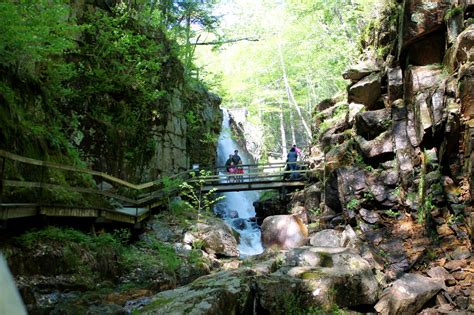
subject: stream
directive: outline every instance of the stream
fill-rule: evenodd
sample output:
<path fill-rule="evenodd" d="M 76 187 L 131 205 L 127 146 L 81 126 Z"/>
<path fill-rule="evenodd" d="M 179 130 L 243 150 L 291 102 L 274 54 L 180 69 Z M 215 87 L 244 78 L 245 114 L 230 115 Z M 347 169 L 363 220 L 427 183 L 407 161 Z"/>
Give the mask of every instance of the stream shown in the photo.
<path fill-rule="evenodd" d="M 253 206 L 253 202 L 259 199 L 260 193 L 257 191 L 243 191 L 239 192 L 227 192 L 222 195 L 226 197 L 214 208 L 215 212 L 219 215 L 240 234 L 239 249 L 241 258 L 262 253 L 263 251 L 260 228 L 255 221 L 255 210 Z M 254 162 L 252 158 L 233 140 L 229 123 L 229 114 L 227 110 L 223 109 L 224 115 L 222 125 L 222 130 L 218 140 L 217 159 L 218 166 L 224 166 L 229 154 L 233 154 L 234 150 L 238 149 L 243 164 L 250 164 Z"/>

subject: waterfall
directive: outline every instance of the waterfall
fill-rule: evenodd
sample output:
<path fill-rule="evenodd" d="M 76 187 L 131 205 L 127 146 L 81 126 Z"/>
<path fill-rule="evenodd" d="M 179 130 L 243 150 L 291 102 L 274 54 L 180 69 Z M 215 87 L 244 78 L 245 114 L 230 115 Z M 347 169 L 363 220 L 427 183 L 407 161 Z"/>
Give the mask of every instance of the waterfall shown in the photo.
<path fill-rule="evenodd" d="M 260 194 L 256 191 L 243 191 L 241 192 L 227 192 L 222 194 L 226 197 L 215 207 L 215 212 L 219 215 L 240 234 L 239 248 L 241 257 L 249 256 L 259 254 L 264 251 L 261 242 L 261 233 L 259 227 L 254 219 L 255 215 L 255 210 L 252 203 L 258 199 Z M 222 126 L 222 130 L 218 141 L 217 162 L 218 166 L 223 166 L 230 154 L 233 154 L 234 150 L 237 149 L 242 159 L 242 164 L 249 164 L 253 163 L 252 158 L 232 139 L 229 122 L 229 113 L 223 108 L 224 116 Z"/>

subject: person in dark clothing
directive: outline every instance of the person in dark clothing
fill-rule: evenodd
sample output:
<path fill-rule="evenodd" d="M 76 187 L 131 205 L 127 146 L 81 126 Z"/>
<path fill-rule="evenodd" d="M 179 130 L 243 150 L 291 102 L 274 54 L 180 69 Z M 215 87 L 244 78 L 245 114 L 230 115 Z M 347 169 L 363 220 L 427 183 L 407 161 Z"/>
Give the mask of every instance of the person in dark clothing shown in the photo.
<path fill-rule="evenodd" d="M 235 165 L 241 164 L 238 162 L 241 162 L 241 158 L 238 154 L 238 150 L 235 150 L 234 153 L 233 157 L 232 155 L 232 161 L 234 162 L 234 166 Z"/>
<path fill-rule="evenodd" d="M 226 170 L 228 173 L 229 171 L 229 169 L 233 161 L 232 158 L 232 154 L 229 154 L 229 158 L 227 160 L 225 164 Z"/>
<path fill-rule="evenodd" d="M 297 173 L 295 171 L 297 170 L 297 166 L 296 164 L 298 157 L 295 147 L 291 147 L 290 151 L 287 156 L 287 163 L 289 170 L 292 172 L 290 176 L 290 179 L 293 179 L 297 177 Z"/>

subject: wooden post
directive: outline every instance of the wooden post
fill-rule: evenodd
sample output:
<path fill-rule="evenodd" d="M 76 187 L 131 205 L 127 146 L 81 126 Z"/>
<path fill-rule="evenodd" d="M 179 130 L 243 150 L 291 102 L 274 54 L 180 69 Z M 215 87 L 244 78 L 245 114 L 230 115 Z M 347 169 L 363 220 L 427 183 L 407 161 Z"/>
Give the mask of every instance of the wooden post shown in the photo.
<path fill-rule="evenodd" d="M 43 197 L 43 185 L 45 174 L 45 166 L 43 165 L 41 165 L 40 182 L 40 188 L 39 201 L 39 205 L 42 205 Z"/>
<path fill-rule="evenodd" d="M 3 190 L 4 186 L 5 170 L 5 164 L 6 158 L 4 157 L 2 157 L 2 161 L 0 165 L 0 203 L 2 203 Z"/>

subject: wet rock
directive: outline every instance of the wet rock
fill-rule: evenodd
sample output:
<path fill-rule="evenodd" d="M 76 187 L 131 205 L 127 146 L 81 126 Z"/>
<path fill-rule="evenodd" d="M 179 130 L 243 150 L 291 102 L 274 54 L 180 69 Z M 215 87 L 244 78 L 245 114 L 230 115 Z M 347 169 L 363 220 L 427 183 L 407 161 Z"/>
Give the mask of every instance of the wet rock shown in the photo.
<path fill-rule="evenodd" d="M 217 315 L 222 314 L 242 314 L 251 309 L 251 284 L 250 279 L 254 272 L 247 270 L 235 270 L 233 271 L 224 271 L 202 277 L 190 284 L 173 290 L 162 292 L 152 297 L 150 304 L 138 309 L 141 314 L 213 314 Z"/>
<path fill-rule="evenodd" d="M 313 236 L 310 239 L 310 243 L 312 246 L 323 247 L 341 247 L 342 239 L 342 232 L 335 230 L 331 229 L 327 229 L 318 232 Z"/>
<path fill-rule="evenodd" d="M 413 314 L 420 310 L 423 305 L 443 288 L 443 284 L 438 280 L 431 279 L 418 274 L 405 274 L 398 280 L 394 282 L 392 286 L 384 291 L 379 301 L 375 306 L 378 313 L 384 315 Z"/>
<path fill-rule="evenodd" d="M 243 230 L 245 229 L 247 224 L 245 219 L 239 218 L 238 219 L 234 219 L 232 222 L 232 226 L 238 230 Z"/>
<path fill-rule="evenodd" d="M 260 226 L 266 217 L 277 215 L 287 214 L 288 212 L 286 208 L 282 203 L 280 200 L 275 200 L 271 199 L 269 200 L 261 201 L 257 201 L 253 203 L 253 205 L 255 209 L 257 220 Z"/>
<path fill-rule="evenodd" d="M 381 94 L 381 73 L 372 73 L 366 77 L 349 87 L 348 96 L 348 101 L 350 102 L 364 104 L 367 110 L 377 109 L 375 105 L 377 101 Z"/>
<path fill-rule="evenodd" d="M 368 111 L 357 114 L 355 118 L 356 133 L 363 137 L 367 140 L 371 140 L 375 138 L 388 128 L 391 124 L 390 110 L 386 109 L 379 109 L 381 110 Z"/>
<path fill-rule="evenodd" d="M 261 228 L 262 238 L 262 242 L 265 247 L 277 246 L 280 248 L 285 249 L 297 247 L 306 244 L 308 233 L 306 226 L 298 217 L 290 215 L 278 215 L 276 216 L 267 217 L 263 222 Z"/>

